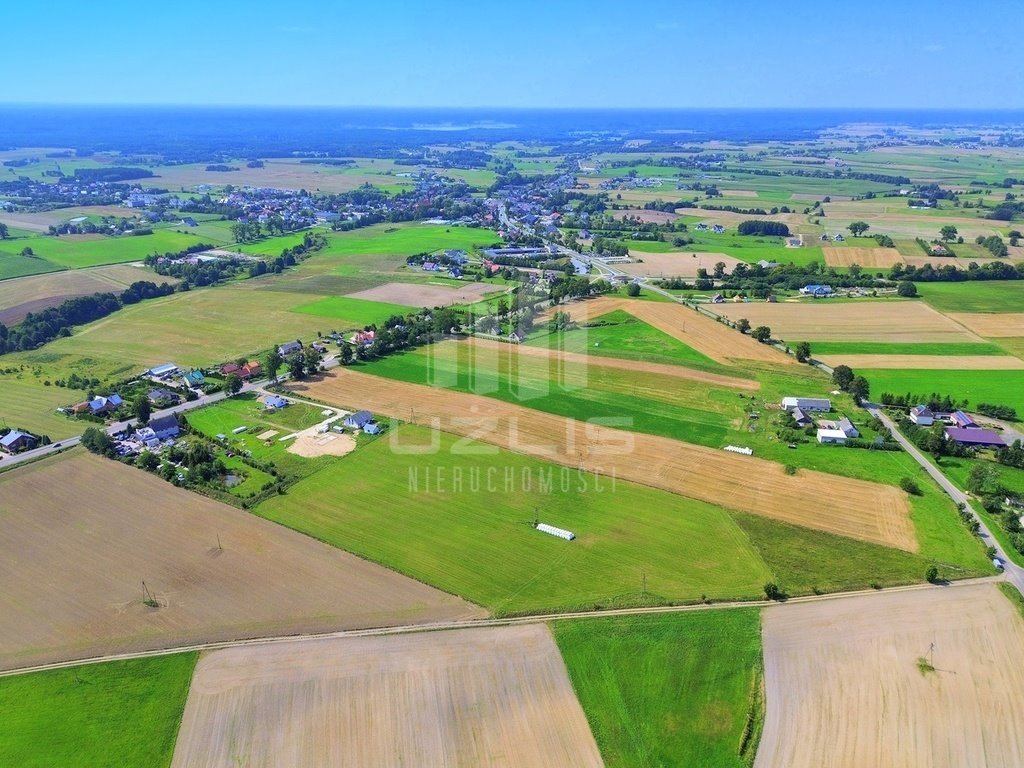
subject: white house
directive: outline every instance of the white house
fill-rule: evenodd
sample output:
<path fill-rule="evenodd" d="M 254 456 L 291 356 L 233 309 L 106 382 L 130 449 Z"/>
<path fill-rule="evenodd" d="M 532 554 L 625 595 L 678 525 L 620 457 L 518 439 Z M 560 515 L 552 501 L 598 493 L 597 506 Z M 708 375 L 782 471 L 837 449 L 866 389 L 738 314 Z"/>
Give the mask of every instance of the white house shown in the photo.
<path fill-rule="evenodd" d="M 922 404 L 916 406 L 910 410 L 909 415 L 910 421 L 919 426 L 931 426 L 934 422 L 934 413 L 926 406 Z"/>
<path fill-rule="evenodd" d="M 819 428 L 817 431 L 817 442 L 825 444 L 845 444 L 847 437 L 846 433 L 839 429 L 829 429 Z"/>
<path fill-rule="evenodd" d="M 789 397 L 783 397 L 781 404 L 782 408 L 787 411 L 791 411 L 796 408 L 806 412 L 811 411 L 827 412 L 831 410 L 831 403 L 829 399 L 821 398 Z"/>

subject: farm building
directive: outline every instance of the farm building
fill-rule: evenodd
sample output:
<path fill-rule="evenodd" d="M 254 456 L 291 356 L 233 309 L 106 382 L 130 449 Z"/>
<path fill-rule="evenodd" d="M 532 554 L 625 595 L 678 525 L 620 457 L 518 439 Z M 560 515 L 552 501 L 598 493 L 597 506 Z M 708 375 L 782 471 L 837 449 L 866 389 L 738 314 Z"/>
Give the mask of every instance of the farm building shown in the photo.
<path fill-rule="evenodd" d="M 178 367 L 173 363 L 168 363 L 154 367 L 146 371 L 145 375 L 152 377 L 164 379 L 171 377 L 179 371 Z"/>
<path fill-rule="evenodd" d="M 955 427 L 963 429 L 970 429 L 977 428 L 977 426 L 973 420 L 968 415 L 961 411 L 955 411 L 950 417 L 950 421 Z"/>
<path fill-rule="evenodd" d="M 831 286 L 827 285 L 809 284 L 799 290 L 802 295 L 817 297 L 824 297 L 831 296 L 833 293 Z"/>
<path fill-rule="evenodd" d="M 813 421 L 810 416 L 807 415 L 803 409 L 797 407 L 792 409 L 791 414 L 797 425 L 802 427 L 810 425 Z"/>
<path fill-rule="evenodd" d="M 847 436 L 841 429 L 833 429 L 819 428 L 817 431 L 817 442 L 824 444 L 846 444 Z"/>
<path fill-rule="evenodd" d="M 36 437 L 28 433 L 17 430 L 12 430 L 0 438 L 0 450 L 10 454 L 15 454 L 25 450 L 30 450 L 37 447 L 39 441 Z"/>
<path fill-rule="evenodd" d="M 278 395 L 268 395 L 262 400 L 267 409 L 279 409 L 284 408 L 289 404 L 286 399 Z"/>
<path fill-rule="evenodd" d="M 302 350 L 303 348 L 301 341 L 297 340 L 288 342 L 278 347 L 278 353 L 283 357 Z"/>
<path fill-rule="evenodd" d="M 176 437 L 180 432 L 180 428 L 176 416 L 172 414 L 151 419 L 147 427 L 153 431 L 156 437 L 161 440 Z"/>
<path fill-rule="evenodd" d="M 919 426 L 931 426 L 934 422 L 934 415 L 930 408 L 922 404 L 910 409 L 909 418 L 911 422 Z"/>
<path fill-rule="evenodd" d="M 364 410 L 356 412 L 346 417 L 343 421 L 344 426 L 355 429 L 361 429 L 374 419 L 371 412 Z"/>
<path fill-rule="evenodd" d="M 815 398 L 795 397 L 789 396 L 782 399 L 781 405 L 784 410 L 791 411 L 798 408 L 805 412 L 810 411 L 827 412 L 831 410 L 831 403 L 829 399 L 823 398 Z"/>
<path fill-rule="evenodd" d="M 999 448 L 1005 447 L 1005 443 L 999 435 L 991 431 L 975 427 L 968 428 L 956 427 L 948 427 L 945 431 L 946 438 L 962 446 L 984 448 L 988 447 Z"/>
<path fill-rule="evenodd" d="M 573 541 L 576 537 L 573 532 L 555 527 L 544 523 L 538 523 L 536 526 L 536 530 L 561 538 L 568 541 Z"/>

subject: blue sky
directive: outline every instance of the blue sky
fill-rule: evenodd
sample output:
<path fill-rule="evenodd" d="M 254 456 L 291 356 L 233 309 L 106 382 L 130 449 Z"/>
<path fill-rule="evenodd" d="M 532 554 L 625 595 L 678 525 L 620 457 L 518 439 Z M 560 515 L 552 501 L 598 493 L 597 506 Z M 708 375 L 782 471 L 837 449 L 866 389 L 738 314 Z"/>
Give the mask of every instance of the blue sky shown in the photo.
<path fill-rule="evenodd" d="M 567 0 L 512 2 L 341 0 L 326 2 L 263 0 L 154 3 L 52 0 L 45 2 L 12 2 L 4 10 L 2 49 L 5 75 L 0 90 L 2 102 L 391 106 L 636 107 L 845 107 L 1024 108 L 1024 48 L 1019 39 L 1020 10 L 1015 0 L 952 2 L 945 0 L 860 0 L 853 2 L 762 0 L 645 1 Z"/>

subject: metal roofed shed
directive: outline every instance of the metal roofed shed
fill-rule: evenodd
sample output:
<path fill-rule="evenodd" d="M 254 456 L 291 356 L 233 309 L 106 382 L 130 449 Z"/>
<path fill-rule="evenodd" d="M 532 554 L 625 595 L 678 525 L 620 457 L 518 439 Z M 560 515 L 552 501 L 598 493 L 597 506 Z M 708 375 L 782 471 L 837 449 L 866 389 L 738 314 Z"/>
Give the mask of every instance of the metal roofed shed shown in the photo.
<path fill-rule="evenodd" d="M 539 523 L 534 527 L 539 531 L 569 541 L 573 541 L 576 537 L 573 532 L 543 523 Z"/>

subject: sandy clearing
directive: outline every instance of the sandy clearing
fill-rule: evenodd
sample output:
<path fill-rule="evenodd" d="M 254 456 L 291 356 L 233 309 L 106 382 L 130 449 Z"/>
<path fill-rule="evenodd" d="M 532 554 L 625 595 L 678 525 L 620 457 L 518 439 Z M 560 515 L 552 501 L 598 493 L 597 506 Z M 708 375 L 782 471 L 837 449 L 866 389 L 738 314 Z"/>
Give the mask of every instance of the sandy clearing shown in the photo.
<path fill-rule="evenodd" d="M 827 266 L 848 267 L 855 264 L 865 268 L 888 268 L 899 263 L 903 263 L 903 258 L 897 249 L 893 248 L 848 246 L 844 247 L 826 246 L 822 248 Z"/>
<path fill-rule="evenodd" d="M 729 365 L 732 358 L 783 364 L 795 364 L 794 358 L 737 332 L 733 329 L 685 306 L 672 302 L 631 301 L 612 297 L 602 297 L 560 305 L 555 309 L 568 312 L 575 322 L 584 322 L 615 310 L 622 310 L 658 329 L 718 362 Z M 541 315 L 538 323 L 547 320 L 550 312 Z"/>
<path fill-rule="evenodd" d="M 1024 718 L 1024 664 L 1024 626 L 1012 605 L 991 583 L 925 591 L 869 595 L 810 604 L 770 607 L 763 612 L 763 630 L 767 714 L 755 768 L 861 768 L 868 766 L 951 768 L 1024 765 L 1024 732 L 1018 727 Z M 915 662 L 920 657 L 930 657 L 933 642 L 936 672 L 921 674 Z"/>
<path fill-rule="evenodd" d="M 1008 355 L 958 355 L 954 356 L 932 355 L 917 355 L 853 354 L 851 355 L 834 355 L 814 356 L 819 360 L 830 366 L 845 364 L 856 370 L 865 369 L 926 369 L 947 370 L 951 369 L 966 370 L 1024 370 L 1024 361 Z"/>
<path fill-rule="evenodd" d="M 562 351 L 522 345 L 514 345 L 502 342 L 474 337 L 461 343 L 510 355 L 514 360 L 517 356 L 553 360 L 559 360 L 569 363 L 604 368 L 609 368 L 661 375 L 709 383 L 716 385 L 752 391 L 760 390 L 760 383 L 755 380 L 744 379 L 705 372 L 679 365 L 652 363 Z"/>
<path fill-rule="evenodd" d="M 1016 313 L 949 313 L 948 316 L 980 336 L 990 338 L 1007 338 L 1024 336 L 1024 312 Z"/>
<path fill-rule="evenodd" d="M 352 452 L 356 447 L 356 441 L 351 435 L 332 432 L 320 433 L 315 427 L 300 432 L 288 447 L 287 452 L 310 458 L 326 455 L 343 456 Z"/>
<path fill-rule="evenodd" d="M 462 600 L 237 509 L 178 488 L 146 472 L 78 451 L 0 475 L 0 583 L 0 667 L 6 668 L 182 644 L 291 633 L 317 632 L 485 616 L 486 612 Z M 162 606 L 152 610 L 142 604 L 143 579 Z"/>
<path fill-rule="evenodd" d="M 638 220 L 645 223 L 651 223 L 664 224 L 675 220 L 680 217 L 678 212 L 673 212 L 630 208 L 625 210 L 610 212 L 613 218 L 622 219 L 630 218 Z"/>
<path fill-rule="evenodd" d="M 276 430 L 268 430 L 256 436 L 259 441 L 266 441 L 271 439 L 280 433 Z"/>
<path fill-rule="evenodd" d="M 905 494 L 893 487 L 806 470 L 789 477 L 781 464 L 645 434 L 628 432 L 547 414 L 487 397 L 385 379 L 342 368 L 310 382 L 293 385 L 292 390 L 334 405 L 359 405 L 381 415 L 433 427 L 552 462 L 643 484 L 722 506 L 867 541 L 914 551 L 919 549 Z"/>
<path fill-rule="evenodd" d="M 875 301 L 837 302 L 826 300 L 808 301 L 801 302 L 756 303 L 712 305 L 710 309 L 733 320 L 745 317 L 755 326 L 764 324 L 771 328 L 775 337 L 790 340 L 880 341 L 897 342 L 978 342 L 979 338 L 959 324 L 923 303 L 904 301 Z"/>
<path fill-rule="evenodd" d="M 477 766 L 600 767 L 603 762 L 556 645 L 546 625 L 536 624 L 515 627 L 485 628 L 384 637 L 319 640 L 216 651 L 202 658 L 196 667 L 172 764 L 176 768 L 201 765 L 213 768 L 299 766 Z"/>
<path fill-rule="evenodd" d="M 458 287 L 417 283 L 403 283 L 391 282 L 368 289 L 348 294 L 348 298 L 353 298 L 398 304 L 417 308 L 441 306 L 459 303 L 472 303 L 478 301 L 486 295 L 495 292 L 495 287 L 489 284 L 468 282 Z"/>
<path fill-rule="evenodd" d="M 699 269 L 703 268 L 712 274 L 717 262 L 723 262 L 726 266 L 726 271 L 730 273 L 737 264 L 744 263 L 738 259 L 722 253 L 697 253 L 686 251 L 678 251 L 662 253 L 654 253 L 635 250 L 630 250 L 630 256 L 639 262 L 624 264 L 615 264 L 616 268 L 630 275 L 654 277 L 672 277 L 695 278 Z"/>

